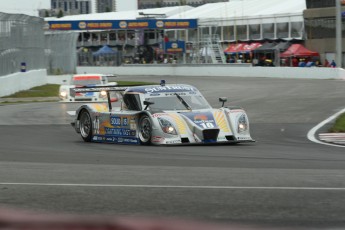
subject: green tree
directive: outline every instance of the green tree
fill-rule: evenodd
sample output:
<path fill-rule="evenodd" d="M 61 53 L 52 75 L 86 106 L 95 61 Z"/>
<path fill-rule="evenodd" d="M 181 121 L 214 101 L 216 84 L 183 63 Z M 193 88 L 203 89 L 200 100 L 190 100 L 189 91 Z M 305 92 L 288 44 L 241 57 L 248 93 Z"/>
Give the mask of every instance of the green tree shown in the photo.
<path fill-rule="evenodd" d="M 58 14 L 57 17 L 58 18 L 60 18 L 64 16 L 63 13 L 64 12 L 60 9 Z"/>
<path fill-rule="evenodd" d="M 111 9 L 108 5 L 105 9 L 105 12 L 111 12 Z"/>
<path fill-rule="evenodd" d="M 45 13 L 45 17 L 50 17 L 49 13 L 46 9 Z"/>

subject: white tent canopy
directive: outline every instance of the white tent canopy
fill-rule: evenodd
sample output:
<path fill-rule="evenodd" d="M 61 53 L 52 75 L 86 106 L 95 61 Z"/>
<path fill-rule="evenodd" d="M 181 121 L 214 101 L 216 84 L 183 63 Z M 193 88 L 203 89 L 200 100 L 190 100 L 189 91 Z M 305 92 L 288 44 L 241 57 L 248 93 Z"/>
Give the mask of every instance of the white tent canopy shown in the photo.
<path fill-rule="evenodd" d="M 170 7 L 158 8 L 138 10 L 127 11 L 113 12 L 101 13 L 87 14 L 77 15 L 65 16 L 61 18 L 54 18 L 56 19 L 49 18 L 48 21 L 67 21 L 100 20 L 134 20 L 138 18 L 142 18 L 151 14 L 159 14 L 164 15 L 167 17 L 174 16 L 182 18 L 185 18 L 186 12 L 194 8 L 190 6 L 178 6 L 174 7 Z M 158 18 L 165 18 L 158 15 L 157 19 Z M 140 15 L 141 11 L 144 15 Z"/>
<path fill-rule="evenodd" d="M 212 3 L 203 5 L 199 7 L 190 10 L 184 14 L 179 14 L 170 16 L 169 19 L 191 18 L 195 18 L 199 19 L 199 25 L 208 25 L 213 26 L 217 24 L 222 26 L 227 25 L 233 25 L 235 20 L 237 25 L 254 24 L 258 24 L 258 18 L 261 23 L 271 23 L 275 20 L 279 20 L 280 22 L 299 21 L 303 21 L 303 12 L 306 8 L 306 4 L 305 0 L 283 0 L 285 1 L 277 0 L 231 0 L 228 2 Z"/>

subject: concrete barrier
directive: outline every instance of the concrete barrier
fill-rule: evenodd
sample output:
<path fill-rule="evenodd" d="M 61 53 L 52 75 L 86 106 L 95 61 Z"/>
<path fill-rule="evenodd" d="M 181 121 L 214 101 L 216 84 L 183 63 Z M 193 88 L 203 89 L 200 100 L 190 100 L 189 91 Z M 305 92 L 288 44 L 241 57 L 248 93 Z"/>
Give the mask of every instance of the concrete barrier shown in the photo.
<path fill-rule="evenodd" d="M 309 68 L 305 67 L 254 67 L 246 65 L 178 65 L 151 65 L 127 65 L 116 67 L 77 67 L 77 73 L 92 73 L 113 74 L 123 76 L 129 75 L 148 76 L 216 76 L 239 77 L 256 77 L 279 78 L 310 79 L 345 79 L 345 70 L 341 68 L 335 68 L 313 67 Z"/>
<path fill-rule="evenodd" d="M 1 76 L 0 79 L 0 97 L 10 95 L 19 91 L 26 90 L 36 86 L 43 85 L 47 83 L 47 74 L 45 69 L 41 69 L 43 70 L 34 70 L 26 72 L 20 72 L 5 76 Z"/>
<path fill-rule="evenodd" d="M 127 65 L 116 67 L 77 67 L 77 73 L 92 73 L 113 74 L 123 76 L 214 76 L 237 77 L 255 77 L 278 78 L 305 79 L 341 79 L 345 80 L 345 70 L 341 68 L 332 68 L 314 67 L 310 68 L 290 67 L 253 67 L 246 64 L 220 65 L 212 65 L 208 64 L 202 65 L 175 65 L 171 64 L 167 65 Z M 63 80 L 69 79 L 71 75 L 62 75 L 51 78 L 47 78 L 46 69 L 41 70 L 35 70 L 27 72 L 22 72 L 0 77 L 0 97 L 10 95 L 19 91 L 29 89 L 36 86 L 43 85 L 48 83 L 61 84 Z"/>

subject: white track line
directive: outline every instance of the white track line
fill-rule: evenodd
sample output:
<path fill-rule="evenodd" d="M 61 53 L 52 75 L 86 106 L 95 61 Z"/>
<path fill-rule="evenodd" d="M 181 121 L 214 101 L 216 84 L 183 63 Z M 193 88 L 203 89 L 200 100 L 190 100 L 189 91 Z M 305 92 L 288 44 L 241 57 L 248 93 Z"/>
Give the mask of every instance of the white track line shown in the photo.
<path fill-rule="evenodd" d="M 62 184 L 54 183 L 0 183 L 0 185 L 5 186 L 17 186 L 15 185 L 24 186 L 43 186 L 47 187 L 49 186 L 54 187 L 52 186 L 71 187 L 102 187 L 125 188 L 165 188 L 188 189 L 221 189 L 238 190 L 242 189 L 243 190 L 332 190 L 345 191 L 345 187 L 274 187 L 252 186 L 188 186 L 166 185 L 127 185 L 117 184 L 119 185 L 113 184 L 66 184 L 60 183 Z"/>
<path fill-rule="evenodd" d="M 345 109 L 343 109 L 320 123 L 313 128 L 308 132 L 307 136 L 309 140 L 315 143 L 331 146 L 340 147 L 345 147 L 345 146 L 344 146 L 333 144 L 322 142 L 317 139 L 316 140 L 315 134 L 317 131 L 318 130 L 323 126 L 335 119 L 341 114 L 345 112 Z"/>

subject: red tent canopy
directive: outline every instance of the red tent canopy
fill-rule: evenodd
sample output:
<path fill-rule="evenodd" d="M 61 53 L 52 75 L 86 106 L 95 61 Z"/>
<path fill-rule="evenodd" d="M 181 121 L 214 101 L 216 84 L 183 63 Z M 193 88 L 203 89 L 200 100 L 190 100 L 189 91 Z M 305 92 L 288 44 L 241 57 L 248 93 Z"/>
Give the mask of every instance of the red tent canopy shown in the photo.
<path fill-rule="evenodd" d="M 302 45 L 300 44 L 293 44 L 284 52 L 280 54 L 280 57 L 293 57 L 291 56 L 298 57 L 302 57 L 315 56 L 319 56 L 319 53 L 312 51 L 309 50 Z"/>
<path fill-rule="evenodd" d="M 239 53 L 246 53 L 250 52 L 254 50 L 262 45 L 261 43 L 255 43 L 247 44 L 243 43 L 239 43 L 237 44 L 233 44 L 229 45 L 229 47 L 224 50 L 224 53 L 228 54 Z"/>
<path fill-rule="evenodd" d="M 250 43 L 252 44 L 247 44 L 243 46 L 240 52 L 245 53 L 250 52 L 260 47 L 261 46 L 263 45 L 260 43 Z"/>
<path fill-rule="evenodd" d="M 229 45 L 229 47 L 224 50 L 224 53 L 228 54 L 240 52 L 241 49 L 242 51 L 242 47 L 246 44 L 240 43 L 236 44 L 233 44 Z"/>

